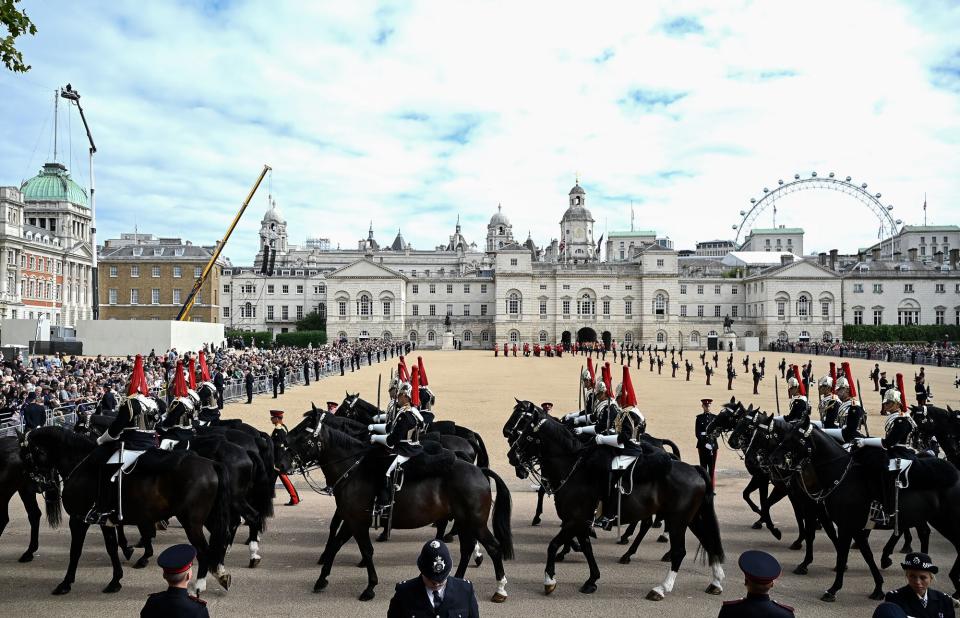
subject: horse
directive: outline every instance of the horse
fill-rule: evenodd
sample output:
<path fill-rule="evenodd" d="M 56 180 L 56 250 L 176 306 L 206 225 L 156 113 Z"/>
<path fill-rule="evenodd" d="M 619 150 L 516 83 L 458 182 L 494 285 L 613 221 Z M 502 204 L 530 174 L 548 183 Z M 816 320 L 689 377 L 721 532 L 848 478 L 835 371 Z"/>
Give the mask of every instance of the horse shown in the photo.
<path fill-rule="evenodd" d="M 590 446 L 584 446 L 570 430 L 528 401 L 518 401 L 504 428 L 513 438 L 508 456 L 512 464 L 535 472 L 549 488 L 562 523 L 560 532 L 549 543 L 544 582 L 544 594 L 551 594 L 556 588 L 555 558 L 557 550 L 574 539 L 578 540 L 588 563 L 590 576 L 579 590 L 583 593 L 595 593 L 600 575 L 589 537 L 591 523 L 605 487 L 596 480 L 600 461 L 608 474 L 609 467 L 607 455 Z M 702 467 L 687 464 L 664 455 L 657 473 L 650 479 L 634 467 L 624 477 L 632 482 L 632 492 L 621 496 L 620 517 L 623 522 L 641 522 L 641 532 L 634 544 L 638 543 L 656 515 L 662 517 L 670 538 L 670 569 L 663 582 L 651 589 L 645 598 L 659 602 L 673 589 L 676 577 L 685 554 L 685 536 L 688 526 L 705 549 L 712 569 L 712 580 L 705 592 L 720 595 L 722 588 L 724 554 L 708 476 Z"/>
<path fill-rule="evenodd" d="M 507 486 L 495 472 L 452 458 L 452 465 L 445 474 L 418 479 L 406 478 L 402 491 L 396 493 L 391 526 L 402 529 L 416 529 L 440 520 L 455 519 L 458 523 L 461 555 L 455 576 L 462 577 L 477 541 L 486 549 L 494 565 L 498 588 L 491 601 L 504 602 L 507 597 L 503 560 L 513 558 L 513 544 L 510 526 L 511 499 Z M 364 602 L 373 598 L 378 580 L 373 560 L 373 549 L 369 536 L 372 505 L 383 484 L 386 463 L 366 441 L 357 440 L 325 423 L 328 414 L 323 413 L 314 421 L 312 417 L 305 418 L 288 433 L 288 441 L 300 467 L 319 465 L 327 479 L 331 479 L 338 512 L 343 521 L 325 555 L 326 560 L 314 588 L 314 593 L 326 589 L 334 557 L 341 546 L 352 537 L 358 544 L 367 570 L 368 582 L 359 599 Z M 493 501 L 489 483 L 490 478 L 496 483 L 497 501 Z M 492 504 L 492 534 L 487 526 Z"/>
<path fill-rule="evenodd" d="M 489 456 L 481 435 L 468 428 L 460 426 L 451 421 L 439 421 L 435 420 L 428 429 L 444 435 L 454 435 L 467 440 L 476 454 L 476 466 L 483 468 L 489 467 Z M 383 413 L 374 405 L 360 398 L 358 393 L 352 395 L 347 392 L 344 400 L 337 409 L 337 416 L 345 416 L 359 421 L 365 425 L 374 423 L 373 417 Z"/>
<path fill-rule="evenodd" d="M 39 529 L 42 514 L 37 502 L 35 487 L 29 477 L 25 464 L 20 455 L 20 445 L 17 437 L 0 437 L 0 505 L 0 536 L 9 522 L 9 503 L 14 494 L 18 494 L 25 508 L 30 526 L 30 539 L 26 551 L 19 557 L 18 562 L 25 563 L 32 561 L 39 546 Z M 54 528 L 58 527 L 60 522 L 60 510 L 47 508 L 48 523 Z"/>
<path fill-rule="evenodd" d="M 838 536 L 835 546 L 837 553 L 835 581 L 820 598 L 832 603 L 842 586 L 852 539 L 856 542 L 874 580 L 874 588 L 869 597 L 875 601 L 883 598 L 883 579 L 870 548 L 866 527 L 871 504 L 875 496 L 876 474 L 871 468 L 862 464 L 839 443 L 805 418 L 788 426 L 778 446 L 769 454 L 768 463 L 786 475 L 792 473 L 803 490 L 815 501 L 823 503 L 830 518 L 836 524 Z M 910 489 L 900 492 L 898 522 L 902 529 L 929 524 L 939 531 L 959 552 L 948 575 L 955 586 L 954 598 L 960 598 L 960 473 L 947 461 L 928 458 L 915 460 L 910 471 Z"/>
<path fill-rule="evenodd" d="M 136 524 L 145 538 L 149 537 L 156 522 L 176 516 L 198 554 L 198 575 L 196 590 L 198 594 L 206 590 L 206 575 L 210 565 L 216 565 L 216 578 L 224 589 L 229 588 L 231 578 L 222 565 L 229 525 L 230 487 L 227 468 L 189 451 L 174 453 L 159 451 L 145 454 L 123 479 L 124 490 L 121 500 L 124 524 Z M 71 534 L 70 560 L 64 580 L 52 591 L 57 596 L 71 591 L 89 524 L 83 520 L 93 504 L 102 475 L 97 457 L 87 457 L 98 447 L 93 439 L 56 427 L 42 427 L 31 431 L 20 450 L 39 488 L 54 495 L 53 503 L 58 510 L 62 504 L 68 514 Z M 114 527 L 100 526 L 114 575 L 102 592 L 113 593 L 121 589 L 122 568 L 118 555 L 117 531 Z M 148 454 L 158 457 L 151 467 L 142 462 Z M 204 525 L 211 531 L 209 544 L 203 532 Z M 59 481 L 62 477 L 64 486 L 59 492 Z"/>

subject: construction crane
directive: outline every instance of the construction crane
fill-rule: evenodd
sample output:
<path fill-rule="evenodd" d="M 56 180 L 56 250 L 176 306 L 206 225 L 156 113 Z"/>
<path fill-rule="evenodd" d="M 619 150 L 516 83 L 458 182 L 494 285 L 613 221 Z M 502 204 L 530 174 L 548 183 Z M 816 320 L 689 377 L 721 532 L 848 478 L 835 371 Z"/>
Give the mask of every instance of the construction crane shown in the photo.
<path fill-rule="evenodd" d="M 180 311 L 177 317 L 177 321 L 188 321 L 188 317 L 197 295 L 206 281 L 209 275 L 216 266 L 217 261 L 223 249 L 265 176 L 272 168 L 268 165 L 264 165 L 263 169 L 247 196 L 224 236 L 217 246 L 199 278 L 195 281 L 194 285 Z"/>

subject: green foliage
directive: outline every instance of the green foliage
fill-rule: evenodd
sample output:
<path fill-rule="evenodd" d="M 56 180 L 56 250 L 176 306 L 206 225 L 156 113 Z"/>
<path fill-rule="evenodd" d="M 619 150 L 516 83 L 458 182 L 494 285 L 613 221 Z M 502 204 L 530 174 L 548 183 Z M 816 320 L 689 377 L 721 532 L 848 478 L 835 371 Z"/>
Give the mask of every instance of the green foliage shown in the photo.
<path fill-rule="evenodd" d="M 9 71 L 26 73 L 32 66 L 24 64 L 22 53 L 16 49 L 15 44 L 17 38 L 25 34 L 36 35 L 36 28 L 25 12 L 17 8 L 18 0 L 0 0 L 0 24 L 7 30 L 7 36 L 0 39 L 0 59 Z"/>
<path fill-rule="evenodd" d="M 907 343 L 924 342 L 928 343 L 937 342 L 942 342 L 946 339 L 954 343 L 960 340 L 960 326 L 954 325 L 911 325 L 907 326 L 897 325 L 848 325 L 843 326 L 843 340 L 849 342 L 888 342 Z"/>
<path fill-rule="evenodd" d="M 307 314 L 301 319 L 296 322 L 296 327 L 297 331 L 326 331 L 326 318 L 321 316 L 318 311 L 314 310 Z"/>
<path fill-rule="evenodd" d="M 327 339 L 326 332 L 322 330 L 310 330 L 306 331 L 299 331 L 277 334 L 275 342 L 279 346 L 307 347 L 310 343 L 315 347 L 326 343 Z"/>
<path fill-rule="evenodd" d="M 272 333 L 265 331 L 256 331 L 256 332 L 226 329 L 225 336 L 227 339 L 242 338 L 245 346 L 249 347 L 254 344 L 259 348 L 268 348 L 272 347 L 273 339 Z"/>

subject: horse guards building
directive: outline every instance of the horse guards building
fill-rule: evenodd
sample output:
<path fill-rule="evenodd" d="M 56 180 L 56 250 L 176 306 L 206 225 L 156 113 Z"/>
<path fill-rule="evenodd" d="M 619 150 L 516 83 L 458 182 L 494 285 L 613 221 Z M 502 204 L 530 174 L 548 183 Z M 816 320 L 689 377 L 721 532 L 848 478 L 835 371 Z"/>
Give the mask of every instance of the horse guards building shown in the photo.
<path fill-rule="evenodd" d="M 295 321 L 313 310 L 326 316 L 329 337 L 351 339 L 410 339 L 427 348 L 439 347 L 448 329 L 464 348 L 490 348 L 496 344 L 598 341 L 712 349 L 731 337 L 765 346 L 774 341 L 831 341 L 841 339 L 843 324 L 960 324 L 960 226 L 901 226 L 894 237 L 853 253 L 804 254 L 802 228 L 752 228 L 742 244 L 721 240 L 698 243 L 697 250 L 675 251 L 670 240 L 645 230 L 613 231 L 598 243 L 585 191 L 577 182 L 569 192 L 567 206 L 560 219 L 560 236 L 543 247 L 515 237 L 510 221 L 500 208 L 491 216 L 482 247 L 465 239 L 459 220 L 447 241 L 432 250 L 414 250 L 399 232 L 388 246 L 376 241 L 372 225 L 355 249 L 332 249 L 328 239 L 310 239 L 303 247 L 289 244 L 287 225 L 273 200 L 261 223 L 259 251 L 251 267 L 222 266 L 221 320 L 228 328 L 279 333 L 295 329 Z M 733 324 L 724 338 L 724 323 L 728 315 Z"/>

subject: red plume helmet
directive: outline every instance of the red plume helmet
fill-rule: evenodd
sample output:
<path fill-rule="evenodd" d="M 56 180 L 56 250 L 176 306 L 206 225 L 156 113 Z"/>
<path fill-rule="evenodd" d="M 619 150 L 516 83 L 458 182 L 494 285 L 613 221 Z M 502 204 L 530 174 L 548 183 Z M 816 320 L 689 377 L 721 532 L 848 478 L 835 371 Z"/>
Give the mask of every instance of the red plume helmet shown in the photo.
<path fill-rule="evenodd" d="M 831 393 L 835 393 L 836 389 L 837 371 L 835 362 L 830 361 L 830 376 L 832 381 L 831 388 Z"/>
<path fill-rule="evenodd" d="M 211 377 L 209 369 L 206 360 L 204 351 L 199 351 L 199 363 L 201 374 L 201 380 L 205 382 L 211 381 Z"/>
<path fill-rule="evenodd" d="M 896 373 L 896 384 L 897 388 L 900 392 L 901 397 L 901 401 L 900 405 L 901 411 L 905 412 L 907 411 L 906 394 L 904 387 L 903 373 Z"/>
<path fill-rule="evenodd" d="M 801 375 L 799 367 L 796 365 L 792 366 L 794 377 L 798 383 L 799 394 L 803 396 L 807 395 L 806 385 Z"/>
<path fill-rule="evenodd" d="M 638 405 L 628 365 L 623 367 L 622 393 L 621 396 L 622 402 L 620 403 L 621 407 L 629 407 Z"/>
<path fill-rule="evenodd" d="M 178 360 L 176 364 L 176 368 L 174 377 L 173 390 L 174 397 L 179 398 L 188 396 L 187 386 L 184 377 L 183 365 L 181 360 Z"/>
<path fill-rule="evenodd" d="M 608 362 L 604 364 L 604 381 L 608 392 L 611 396 L 614 393 L 612 385 L 612 376 L 609 363 Z"/>
<path fill-rule="evenodd" d="M 405 362 L 405 358 L 402 354 L 399 358 L 398 369 L 398 375 L 401 381 L 406 382 L 410 380 L 409 372 Z"/>
<path fill-rule="evenodd" d="M 851 397 L 855 398 L 857 396 L 855 383 L 853 379 L 851 370 L 848 362 L 844 361 L 841 365 L 844 375 L 849 385 L 850 393 Z"/>
<path fill-rule="evenodd" d="M 419 408 L 420 404 L 420 397 L 419 392 L 420 384 L 418 367 L 414 366 L 411 371 L 411 383 L 412 387 L 411 394 L 411 405 L 414 407 Z"/>
<path fill-rule="evenodd" d="M 188 372 L 189 386 L 191 390 L 196 390 L 196 368 L 195 361 L 194 357 L 190 357 L 188 364 Z"/>
<path fill-rule="evenodd" d="M 149 393 L 144 373 L 142 356 L 138 353 L 135 358 L 135 362 L 127 394 L 129 396 L 133 396 L 139 393 L 147 396 Z"/>
<path fill-rule="evenodd" d="M 427 377 L 421 356 L 418 356 L 417 359 L 418 374 L 420 381 L 421 379 L 422 386 L 427 386 L 429 385 Z"/>
<path fill-rule="evenodd" d="M 596 379 L 594 367 L 592 360 L 592 357 L 587 357 L 587 367 L 588 373 L 590 377 L 590 382 L 591 388 L 595 383 Z"/>

